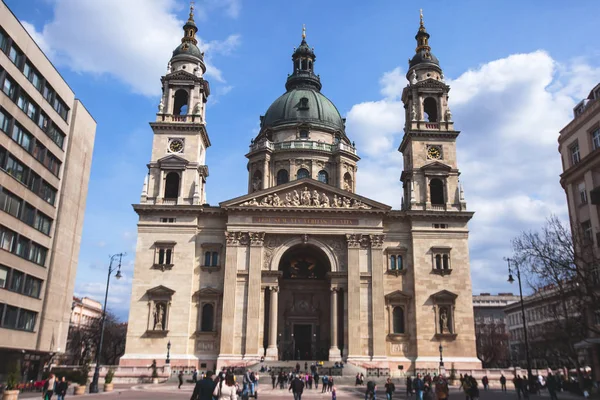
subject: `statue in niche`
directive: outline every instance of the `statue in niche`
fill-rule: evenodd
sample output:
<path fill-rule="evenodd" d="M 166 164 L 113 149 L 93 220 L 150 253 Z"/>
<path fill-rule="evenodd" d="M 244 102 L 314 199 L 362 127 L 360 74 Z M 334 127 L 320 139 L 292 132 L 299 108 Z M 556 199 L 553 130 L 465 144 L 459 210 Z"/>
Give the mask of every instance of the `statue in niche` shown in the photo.
<path fill-rule="evenodd" d="M 261 185 L 262 181 L 260 177 L 259 176 L 255 176 L 253 180 L 252 185 L 253 191 L 257 191 L 260 190 Z"/>
<path fill-rule="evenodd" d="M 416 70 L 413 70 L 411 76 L 410 83 L 412 84 L 416 84 L 417 82 L 417 75 L 415 71 Z"/>
<path fill-rule="evenodd" d="M 170 61 L 167 66 L 167 74 L 171 73 L 172 71 L 172 67 Z"/>
<path fill-rule="evenodd" d="M 195 106 L 193 112 L 194 115 L 201 115 L 201 104 L 199 101 Z"/>
<path fill-rule="evenodd" d="M 452 114 L 450 108 L 448 107 L 446 111 L 446 113 L 445 117 L 446 121 L 451 122 L 452 120 Z"/>
<path fill-rule="evenodd" d="M 164 322 L 165 308 L 164 304 L 158 302 L 155 306 L 154 315 L 154 319 L 153 330 L 164 330 Z"/>
<path fill-rule="evenodd" d="M 441 308 L 440 311 L 440 332 L 443 334 L 451 333 L 448 326 L 448 316 L 447 309 L 445 308 Z"/>

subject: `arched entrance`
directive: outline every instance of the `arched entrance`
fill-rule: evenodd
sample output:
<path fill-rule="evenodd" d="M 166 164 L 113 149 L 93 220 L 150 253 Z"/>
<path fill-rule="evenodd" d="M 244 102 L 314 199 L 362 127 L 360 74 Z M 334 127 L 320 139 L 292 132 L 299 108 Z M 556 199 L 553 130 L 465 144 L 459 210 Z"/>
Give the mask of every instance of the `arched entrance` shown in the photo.
<path fill-rule="evenodd" d="M 327 360 L 329 355 L 331 314 L 330 305 L 330 283 L 327 273 L 331 271 L 331 266 L 328 258 L 323 251 L 316 246 L 309 244 L 299 244 L 290 248 L 282 256 L 278 267 L 281 274 L 279 281 L 278 316 L 278 335 L 280 339 L 279 358 L 285 360 Z"/>

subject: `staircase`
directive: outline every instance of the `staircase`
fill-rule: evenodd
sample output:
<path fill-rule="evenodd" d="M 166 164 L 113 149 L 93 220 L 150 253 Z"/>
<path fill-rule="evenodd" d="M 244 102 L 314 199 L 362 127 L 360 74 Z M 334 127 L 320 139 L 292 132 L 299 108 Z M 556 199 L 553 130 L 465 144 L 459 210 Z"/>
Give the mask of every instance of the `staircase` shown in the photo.
<path fill-rule="evenodd" d="M 281 370 L 287 372 L 295 370 L 296 364 L 300 364 L 300 373 L 311 372 L 310 368 L 314 361 L 315 360 L 292 360 L 290 361 L 266 361 L 248 367 L 255 371 L 259 371 L 263 367 L 266 369 L 270 368 L 278 372 Z M 331 375 L 335 377 L 355 377 L 357 373 L 362 373 L 366 375 L 366 369 L 355 365 L 345 363 L 342 368 L 334 368 L 335 362 L 323 361 L 323 365 L 318 367 L 317 371 L 321 376 L 326 375 Z M 309 366 L 305 372 L 305 363 Z M 262 375 L 268 374 L 267 372 L 263 372 Z"/>

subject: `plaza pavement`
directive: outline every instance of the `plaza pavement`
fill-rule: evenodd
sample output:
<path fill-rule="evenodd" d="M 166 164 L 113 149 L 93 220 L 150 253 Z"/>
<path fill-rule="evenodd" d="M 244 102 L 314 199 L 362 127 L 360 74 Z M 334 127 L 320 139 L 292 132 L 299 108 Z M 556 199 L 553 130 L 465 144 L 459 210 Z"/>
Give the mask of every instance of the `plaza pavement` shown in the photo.
<path fill-rule="evenodd" d="M 193 384 L 184 384 L 181 389 L 171 383 L 155 385 L 148 384 L 140 385 L 116 385 L 115 391 L 109 393 L 87 394 L 82 396 L 76 398 L 106 400 L 140 400 L 144 399 L 153 400 L 190 399 L 193 389 Z M 261 384 L 259 388 L 259 394 L 258 399 L 293 399 L 292 393 L 287 390 L 271 389 L 271 385 Z M 345 385 L 337 386 L 337 399 L 364 399 L 365 388 Z M 511 390 L 505 393 L 498 390 L 480 391 L 480 400 L 518 400 L 515 391 Z M 331 393 L 321 393 L 321 388 L 317 389 L 305 389 L 302 399 L 331 399 Z M 400 385 L 395 382 L 397 389 L 392 399 L 416 400 L 414 395 L 407 399 L 404 385 Z M 456 388 L 451 388 L 450 400 L 464 400 L 463 393 Z M 559 393 L 558 400 L 575 400 L 584 398 L 564 393 Z M 40 398 L 42 394 L 38 393 L 22 393 L 18 399 Z M 549 399 L 548 391 L 543 391 L 541 396 L 531 396 L 529 400 L 542 400 Z M 385 400 L 382 383 L 378 383 L 378 400 Z M 67 395 L 67 398 L 72 399 L 72 395 Z"/>

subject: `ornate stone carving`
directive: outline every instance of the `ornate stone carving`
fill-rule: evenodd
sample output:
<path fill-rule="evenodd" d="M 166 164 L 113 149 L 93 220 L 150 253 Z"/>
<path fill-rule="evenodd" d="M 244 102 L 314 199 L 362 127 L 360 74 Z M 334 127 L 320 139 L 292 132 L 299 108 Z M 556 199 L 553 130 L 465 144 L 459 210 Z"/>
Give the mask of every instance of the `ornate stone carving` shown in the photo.
<path fill-rule="evenodd" d="M 250 237 L 248 233 L 246 232 L 239 232 L 238 241 L 239 239 L 239 244 L 245 246 L 249 244 L 250 244 Z"/>
<path fill-rule="evenodd" d="M 306 186 L 299 193 L 296 189 L 281 195 L 277 193 L 271 195 L 267 195 L 261 198 L 253 198 L 241 204 L 242 207 L 299 207 L 322 208 L 337 208 L 360 209 L 371 209 L 373 208 L 357 199 L 351 199 L 344 196 L 340 196 L 334 195 L 332 201 L 326 193 L 315 190 L 311 192 Z M 351 190 L 350 186 L 347 190 Z"/>
<path fill-rule="evenodd" d="M 251 246 L 263 246 L 265 233 L 263 232 L 251 232 L 247 235 L 249 235 L 250 243 Z"/>
<path fill-rule="evenodd" d="M 360 239 L 360 246 L 363 248 L 368 248 L 370 245 L 370 235 L 362 235 Z"/>
<path fill-rule="evenodd" d="M 379 249 L 383 247 L 384 239 L 385 239 L 385 235 L 369 235 L 370 240 L 372 249 L 373 248 L 377 248 Z"/>
<path fill-rule="evenodd" d="M 360 242 L 362 235 L 358 234 L 346 234 L 346 236 L 347 244 L 348 248 L 359 248 L 360 246 Z"/>
<path fill-rule="evenodd" d="M 265 240 L 264 259 L 264 265 L 263 269 L 268 270 L 274 253 L 277 248 L 283 244 L 284 240 L 283 236 L 277 235 L 268 235 Z"/>
<path fill-rule="evenodd" d="M 239 244 L 239 232 L 225 232 L 226 239 L 226 243 L 229 245 L 235 245 Z"/>

